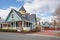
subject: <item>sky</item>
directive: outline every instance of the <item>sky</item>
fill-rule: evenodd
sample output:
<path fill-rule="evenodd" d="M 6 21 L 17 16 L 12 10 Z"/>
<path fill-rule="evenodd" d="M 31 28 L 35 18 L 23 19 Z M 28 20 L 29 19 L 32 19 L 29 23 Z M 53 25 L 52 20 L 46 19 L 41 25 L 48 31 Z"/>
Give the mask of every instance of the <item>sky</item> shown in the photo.
<path fill-rule="evenodd" d="M 24 7 L 28 13 L 33 14 L 35 14 L 39 17 L 43 19 L 47 19 L 47 21 L 49 17 L 50 20 L 54 18 L 51 18 L 54 16 L 51 14 L 54 14 L 56 9 L 57 9 L 58 6 L 60 2 L 60 0 L 0 0 L 0 17 L 4 18 L 5 20 L 6 18 L 9 13 L 11 9 L 12 8 L 13 8 L 18 11 L 21 7 L 21 6 L 25 6 Z"/>

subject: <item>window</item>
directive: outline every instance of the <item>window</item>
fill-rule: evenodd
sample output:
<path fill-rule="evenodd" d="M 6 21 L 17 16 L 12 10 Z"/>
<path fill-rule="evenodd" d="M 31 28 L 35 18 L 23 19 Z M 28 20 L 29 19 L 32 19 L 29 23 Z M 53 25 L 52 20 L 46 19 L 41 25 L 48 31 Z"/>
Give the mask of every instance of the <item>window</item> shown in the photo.
<path fill-rule="evenodd" d="M 14 14 L 12 14 L 12 18 L 14 18 Z"/>
<path fill-rule="evenodd" d="M 18 25 L 18 22 L 16 22 L 16 27 L 20 27 Z"/>
<path fill-rule="evenodd" d="M 26 24 L 27 27 L 29 27 L 28 21 Z"/>
<path fill-rule="evenodd" d="M 7 24 L 3 24 L 3 27 L 7 27 Z"/>

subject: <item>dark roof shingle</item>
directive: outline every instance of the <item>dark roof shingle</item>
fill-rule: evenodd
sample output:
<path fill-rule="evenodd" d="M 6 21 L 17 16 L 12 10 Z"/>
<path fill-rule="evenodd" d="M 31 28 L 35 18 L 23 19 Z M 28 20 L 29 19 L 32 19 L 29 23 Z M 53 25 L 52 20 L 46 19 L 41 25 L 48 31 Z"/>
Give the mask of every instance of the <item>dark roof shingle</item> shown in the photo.
<path fill-rule="evenodd" d="M 22 10 L 26 12 L 25 8 L 23 6 L 18 10 L 21 11 Z"/>

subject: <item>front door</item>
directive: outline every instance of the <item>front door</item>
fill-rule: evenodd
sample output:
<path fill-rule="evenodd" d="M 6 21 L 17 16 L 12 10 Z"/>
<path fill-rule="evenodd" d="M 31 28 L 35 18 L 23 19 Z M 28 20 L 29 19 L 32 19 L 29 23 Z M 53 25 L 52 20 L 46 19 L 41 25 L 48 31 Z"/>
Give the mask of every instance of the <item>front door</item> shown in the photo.
<path fill-rule="evenodd" d="M 22 29 L 22 24 L 21 20 L 18 24 L 20 29 L 21 31 Z"/>
<path fill-rule="evenodd" d="M 22 22 L 20 21 L 15 23 L 17 24 L 16 25 L 18 29 L 16 29 L 22 31 Z"/>

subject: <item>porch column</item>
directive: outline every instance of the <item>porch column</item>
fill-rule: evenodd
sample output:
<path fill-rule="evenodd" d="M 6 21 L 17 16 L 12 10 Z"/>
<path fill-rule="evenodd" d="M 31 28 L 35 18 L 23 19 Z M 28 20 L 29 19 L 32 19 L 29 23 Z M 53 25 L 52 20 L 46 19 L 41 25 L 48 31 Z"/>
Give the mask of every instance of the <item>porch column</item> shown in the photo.
<path fill-rule="evenodd" d="M 31 23 L 29 24 L 30 26 L 31 28 Z"/>
<path fill-rule="evenodd" d="M 3 28 L 3 23 L 2 26 Z"/>
<path fill-rule="evenodd" d="M 26 26 L 24 21 L 24 28 Z"/>
<path fill-rule="evenodd" d="M 4 25 L 7 25 L 7 29 L 9 29 L 8 24 L 8 23 Z"/>
<path fill-rule="evenodd" d="M 15 28 L 16 26 L 16 21 L 15 23 Z"/>
<path fill-rule="evenodd" d="M 22 27 L 24 27 L 24 21 L 22 21 Z"/>
<path fill-rule="evenodd" d="M 32 30 L 32 23 L 30 23 L 31 28 Z"/>
<path fill-rule="evenodd" d="M 28 26 L 31 27 L 31 23 L 28 23 Z"/>
<path fill-rule="evenodd" d="M 28 27 L 30 27 L 30 23 L 28 21 Z"/>
<path fill-rule="evenodd" d="M 8 23 L 7 26 L 8 28 Z"/>
<path fill-rule="evenodd" d="M 11 23 L 10 22 L 10 27 L 12 27 Z"/>
<path fill-rule="evenodd" d="M 15 30 L 16 28 L 16 21 L 15 23 Z"/>
<path fill-rule="evenodd" d="M 28 23 L 28 28 L 29 26 L 29 21 Z"/>
<path fill-rule="evenodd" d="M 10 22 L 10 29 L 12 29 L 12 24 Z"/>

